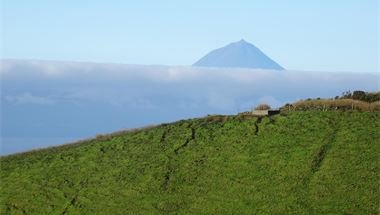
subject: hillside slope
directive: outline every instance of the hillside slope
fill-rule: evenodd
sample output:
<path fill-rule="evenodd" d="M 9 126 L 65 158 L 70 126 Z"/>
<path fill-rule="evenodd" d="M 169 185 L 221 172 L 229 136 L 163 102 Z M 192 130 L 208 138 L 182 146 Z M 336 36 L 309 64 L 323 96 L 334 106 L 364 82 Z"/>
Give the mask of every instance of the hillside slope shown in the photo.
<path fill-rule="evenodd" d="M 1 214 L 164 214 L 172 213 L 187 214 L 366 214 L 377 214 L 380 195 L 379 187 L 380 121 L 380 114 L 375 112 L 334 112 L 309 111 L 289 113 L 290 115 L 259 119 L 249 116 L 212 116 L 198 119 L 184 120 L 139 131 L 100 138 L 83 143 L 9 156 L 1 158 L 1 192 L 0 200 Z"/>

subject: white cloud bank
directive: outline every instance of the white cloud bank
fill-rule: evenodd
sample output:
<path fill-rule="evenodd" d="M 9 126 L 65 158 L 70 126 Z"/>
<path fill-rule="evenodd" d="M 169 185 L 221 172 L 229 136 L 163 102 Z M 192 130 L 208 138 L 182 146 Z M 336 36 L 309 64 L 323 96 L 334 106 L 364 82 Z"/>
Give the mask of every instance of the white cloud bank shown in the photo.
<path fill-rule="evenodd" d="M 1 79 L 4 85 L 2 88 L 6 101 L 22 104 L 28 103 L 45 104 L 74 101 L 79 102 L 94 102 L 107 103 L 111 105 L 122 105 L 160 107 L 161 102 L 170 102 L 174 109 L 177 104 L 183 107 L 187 101 L 218 107 L 222 110 L 234 110 L 249 100 L 251 105 L 260 102 L 267 102 L 277 106 L 295 99 L 309 97 L 330 97 L 338 95 L 344 91 L 360 89 L 370 91 L 379 90 L 379 74 L 369 73 L 345 73 L 290 71 L 273 71 L 269 70 L 201 68 L 191 67 L 147 66 L 115 64 L 82 63 L 66 62 L 6 60 L 2 60 L 0 69 Z"/>
<path fill-rule="evenodd" d="M 379 90 L 379 74 L 369 73 L 345 73 L 290 71 L 280 71 L 241 69 L 225 69 L 209 68 L 129 65 L 40 61 L 0 60 L 1 99 L 1 132 L 4 137 L 20 138 L 31 137 L 49 138 L 74 136 L 79 137 L 87 137 L 100 133 L 109 132 L 128 127 L 136 127 L 148 124 L 164 122 L 210 114 L 230 114 L 245 111 L 260 103 L 268 103 L 275 107 L 303 98 L 314 97 L 330 98 L 349 90 L 357 90 L 374 91 Z"/>

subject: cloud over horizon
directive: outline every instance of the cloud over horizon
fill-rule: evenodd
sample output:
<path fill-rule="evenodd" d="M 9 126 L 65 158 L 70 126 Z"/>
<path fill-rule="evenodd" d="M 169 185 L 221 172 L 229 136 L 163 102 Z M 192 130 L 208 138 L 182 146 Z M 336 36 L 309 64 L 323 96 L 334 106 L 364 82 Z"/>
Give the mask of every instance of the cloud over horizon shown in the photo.
<path fill-rule="evenodd" d="M 311 97 L 330 98 L 349 90 L 357 90 L 374 91 L 379 90 L 379 74 L 373 73 L 344 73 L 293 71 L 284 71 L 218 68 L 204 68 L 181 66 L 154 66 L 88 63 L 16 60 L 1 60 L 0 72 L 2 115 L 2 137 L 44 137 L 48 134 L 53 137 L 84 137 L 125 128 L 137 127 L 149 124 L 166 122 L 186 118 L 203 116 L 209 114 L 231 114 L 249 110 L 254 106 L 260 103 L 268 103 L 274 107 L 278 107 L 288 102 Z"/>

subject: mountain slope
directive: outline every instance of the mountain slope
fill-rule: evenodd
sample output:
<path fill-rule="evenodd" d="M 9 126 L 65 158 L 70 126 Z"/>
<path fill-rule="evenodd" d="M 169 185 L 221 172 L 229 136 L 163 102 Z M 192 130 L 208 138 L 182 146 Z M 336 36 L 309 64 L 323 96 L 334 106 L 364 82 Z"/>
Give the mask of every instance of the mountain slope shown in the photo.
<path fill-rule="evenodd" d="M 263 52 L 253 45 L 243 40 L 236 42 L 230 44 L 226 46 L 212 51 L 195 63 L 194 62 L 193 66 L 206 67 L 227 67 L 248 68 L 266 69 L 281 70 L 285 69 L 282 67 L 263 53 Z"/>
<path fill-rule="evenodd" d="M 141 130 L 100 137 L 83 143 L 58 147 L 1 158 L 1 179 L 0 214 L 22 213 L 35 214 L 103 214 L 105 210 L 109 214 L 236 214 L 377 214 L 380 193 L 378 187 L 379 175 L 378 162 L 380 143 L 380 114 L 376 112 L 336 112 L 309 111 L 289 113 L 289 115 L 258 119 L 251 116 L 213 116 L 197 119 L 186 120 Z"/>

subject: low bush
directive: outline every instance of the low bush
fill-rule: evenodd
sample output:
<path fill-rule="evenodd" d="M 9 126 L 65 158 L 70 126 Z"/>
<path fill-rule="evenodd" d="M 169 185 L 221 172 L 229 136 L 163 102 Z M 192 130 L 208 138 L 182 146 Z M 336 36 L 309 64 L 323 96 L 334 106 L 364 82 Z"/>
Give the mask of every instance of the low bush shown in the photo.
<path fill-rule="evenodd" d="M 379 111 L 380 109 L 380 102 L 376 102 L 370 103 L 362 101 L 351 99 L 340 99 L 336 100 L 332 99 L 316 99 L 312 100 L 301 100 L 296 102 L 292 104 L 288 104 L 282 107 L 283 110 L 319 110 L 323 111 L 332 110 L 341 110 L 346 111 L 350 110 L 365 111 Z"/>
<path fill-rule="evenodd" d="M 267 104 L 260 104 L 254 108 L 256 109 L 254 110 L 268 110 L 272 108 Z"/>
<path fill-rule="evenodd" d="M 348 91 L 343 93 L 341 97 L 337 96 L 336 99 L 351 99 L 363 101 L 368 102 L 373 102 L 380 101 L 380 92 L 367 92 L 359 90 L 357 90 L 352 92 Z"/>

